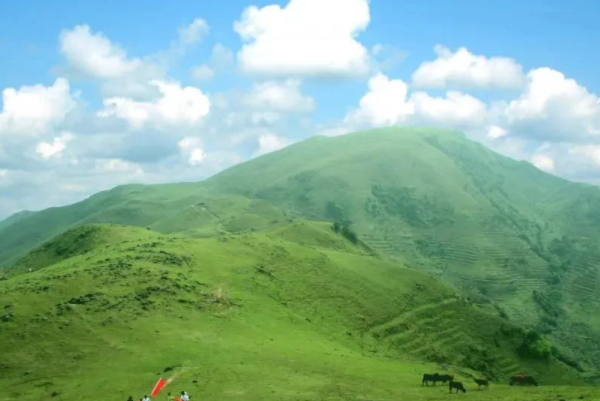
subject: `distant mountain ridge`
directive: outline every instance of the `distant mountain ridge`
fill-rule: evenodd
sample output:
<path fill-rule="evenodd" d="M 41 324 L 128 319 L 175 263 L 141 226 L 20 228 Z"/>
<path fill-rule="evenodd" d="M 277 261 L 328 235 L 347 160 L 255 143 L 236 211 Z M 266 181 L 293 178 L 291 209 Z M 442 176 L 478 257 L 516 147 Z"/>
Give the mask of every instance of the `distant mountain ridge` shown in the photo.
<path fill-rule="evenodd" d="M 36 212 L 24 210 L 16 213 L 9 216 L 3 220 L 0 220 L 0 230 L 13 224 L 17 222 L 34 214 Z"/>

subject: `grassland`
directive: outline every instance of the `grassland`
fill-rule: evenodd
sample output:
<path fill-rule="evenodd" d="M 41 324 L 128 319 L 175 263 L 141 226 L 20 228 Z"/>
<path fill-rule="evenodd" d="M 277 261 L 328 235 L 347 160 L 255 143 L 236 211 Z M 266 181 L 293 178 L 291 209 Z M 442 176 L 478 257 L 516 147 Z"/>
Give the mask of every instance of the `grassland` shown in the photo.
<path fill-rule="evenodd" d="M 77 278 L 86 257 L 123 252 L 108 237 L 88 227 L 90 234 L 67 230 L 87 224 L 110 223 L 141 227 L 129 240 L 126 228 L 112 234 L 114 241 L 143 241 L 146 236 L 162 235 L 162 242 L 177 244 L 172 252 L 179 255 L 187 248 L 218 255 L 228 246 L 255 252 L 254 256 L 224 257 L 230 263 L 249 257 L 247 267 L 223 268 L 223 281 L 237 290 L 241 299 L 253 299 L 257 308 L 267 301 L 275 317 L 247 314 L 248 308 L 233 308 L 236 319 L 215 319 L 212 328 L 217 331 L 224 324 L 239 324 L 238 316 L 247 322 L 270 321 L 290 338 L 289 349 L 298 349 L 297 360 L 312 354 L 308 346 L 295 348 L 305 330 L 278 320 L 284 313 L 311 319 L 307 328 L 311 342 L 318 343 L 316 335 L 328 344 L 354 350 L 361 375 L 380 384 L 383 392 L 396 390 L 365 371 L 375 366 L 396 366 L 399 386 L 396 395 L 410 387 L 422 361 L 439 362 L 486 372 L 499 380 L 517 371 L 537 372 L 551 379 L 576 383 L 579 376 L 589 381 L 600 380 L 600 319 L 595 312 L 600 298 L 598 283 L 600 224 L 600 191 L 595 187 L 569 182 L 542 172 L 527 163 L 507 159 L 453 132 L 418 128 L 373 130 L 335 138 L 317 137 L 233 167 L 204 182 L 150 186 L 130 185 L 99 193 L 77 204 L 14 216 L 0 224 L 0 266 L 15 266 L 1 274 L 12 279 L 0 283 L 10 294 L 23 279 L 22 291 L 30 291 L 32 280 L 45 281 L 49 272 L 68 272 Z M 551 364 L 532 361 L 516 351 L 525 336 L 520 327 L 539 333 L 551 342 Z M 259 263 L 280 267 L 280 282 L 261 272 L 260 290 L 233 283 Z M 163 293 L 161 307 L 155 307 L 144 325 L 162 327 L 181 318 L 161 314 L 164 308 L 180 312 L 186 303 L 171 305 Z M 125 268 L 112 282 L 97 282 L 100 292 L 107 286 L 107 302 L 116 303 L 111 285 L 122 289 L 141 275 Z M 330 224 L 334 221 L 349 222 L 359 238 L 358 246 L 331 235 Z M 126 348 L 121 336 L 131 324 L 123 321 L 119 334 L 106 334 L 107 340 Z M 514 398 L 531 390 L 498 388 L 492 393 Z M 206 272 L 191 268 L 186 279 L 218 285 L 203 278 Z M 414 276 L 432 283 L 419 291 L 404 282 Z M 310 302 L 313 298 L 322 301 L 325 289 L 334 294 L 323 307 Z M 333 277 L 315 274 L 324 266 L 335 266 Z M 198 324 L 208 318 L 203 309 L 187 324 Z M 330 391 L 312 394 L 305 399 L 337 397 Z M 139 337 L 149 345 L 139 347 L 140 353 L 158 345 L 147 337 Z M 202 266 L 205 253 L 189 256 Z M 326 322 L 328 329 L 316 330 L 314 321 Z M 21 344 L 25 356 L 28 352 L 29 339 Z M 364 393 L 381 400 L 385 393 Z M 415 388 L 415 397 L 430 396 Z M 73 362 L 73 366 L 89 366 L 88 362 Z M 57 290 L 47 290 L 48 296 L 58 296 Z M 269 336 L 267 328 L 254 334 Z M 492 356 L 484 354 L 486 349 L 496 349 Z M 187 343 L 174 335 L 171 341 Z M 69 285 L 79 288 L 78 278 Z M 13 369 L 10 377 L 22 377 Z M 132 251 L 131 258 L 144 256 Z M 99 272 L 109 268 L 98 264 Z"/>
<path fill-rule="evenodd" d="M 34 400 L 117 399 L 149 392 L 158 377 L 176 375 L 170 391 L 185 389 L 198 398 L 209 400 L 317 400 L 394 399 L 429 400 L 446 399 L 446 387 L 421 388 L 421 373 L 450 371 L 462 379 L 469 391 L 463 398 L 478 400 L 514 399 L 561 394 L 594 397 L 595 388 L 575 386 L 582 383 L 576 372 L 552 357 L 545 359 L 522 358 L 517 351 L 525 336 L 521 329 L 461 298 L 450 288 L 430 276 L 374 256 L 337 235 L 326 224 L 298 221 L 261 233 L 226 234 L 213 238 L 197 239 L 166 235 L 140 228 L 102 225 L 78 227 L 47 243 L 16 266 L 13 278 L 0 282 L 0 305 L 3 309 L 0 350 L 0 392 L 5 400 Z M 537 375 L 545 386 L 535 389 L 506 387 L 506 376 L 522 371 Z M 478 392 L 470 379 L 484 372 L 497 380 L 490 390 Z M 437 360 L 439 364 L 421 362 L 425 359 Z"/>

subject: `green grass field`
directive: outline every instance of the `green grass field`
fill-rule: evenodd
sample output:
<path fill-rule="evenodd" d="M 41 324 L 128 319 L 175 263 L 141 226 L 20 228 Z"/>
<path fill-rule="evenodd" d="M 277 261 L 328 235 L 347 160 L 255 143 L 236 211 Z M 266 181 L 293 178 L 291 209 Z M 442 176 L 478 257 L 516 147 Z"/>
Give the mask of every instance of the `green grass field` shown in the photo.
<path fill-rule="evenodd" d="M 52 398 L 60 400 L 124 398 L 148 392 L 167 366 L 176 368 L 164 376 L 178 373 L 169 389 L 184 388 L 201 399 L 291 399 L 394 399 L 404 395 L 416 400 L 434 400 L 445 396 L 446 387 L 421 388 L 422 373 L 450 371 L 467 383 L 469 399 L 494 399 L 560 392 L 591 394 L 592 387 L 546 387 L 555 383 L 581 384 L 575 372 L 555 359 L 535 360 L 521 358 L 516 351 L 523 340 L 523 331 L 496 316 L 465 302 L 446 286 L 427 275 L 369 255 L 321 224 L 300 221 L 265 233 L 229 235 L 205 239 L 189 239 L 123 226 L 85 226 L 69 232 L 24 259 L 25 266 L 36 266 L 36 272 L 14 271 L 15 277 L 0 283 L 0 301 L 5 317 L 0 324 L 4 341 L 0 344 L 2 373 L 0 392 L 6 399 L 33 400 Z M 506 387 L 507 375 L 525 371 L 536 375 L 545 386 L 535 389 Z M 484 371 L 498 380 L 490 390 L 477 392 L 470 378 Z M 421 361 L 435 358 L 447 368 Z"/>
<path fill-rule="evenodd" d="M 0 223 L 0 388 L 5 399 L 57 399 L 138 397 L 149 391 L 165 367 L 177 365 L 173 388 L 182 386 L 198 398 L 226 400 L 408 399 L 427 400 L 446 399 L 447 388 L 420 388 L 421 374 L 452 370 L 470 390 L 457 396 L 477 400 L 582 399 L 593 399 L 595 388 L 582 385 L 600 379 L 600 319 L 597 315 L 600 224 L 600 193 L 596 187 L 571 183 L 492 152 L 454 132 L 417 128 L 371 130 L 336 138 L 317 137 L 233 167 L 201 183 L 120 186 L 70 206 L 22 213 Z M 509 374 L 526 373 L 539 377 L 540 388 L 511 388 L 505 385 Z M 355 243 L 331 230 L 333 221 L 348 222 L 358 237 Z M 477 391 L 470 376 L 486 373 L 495 380 L 490 390 Z"/>

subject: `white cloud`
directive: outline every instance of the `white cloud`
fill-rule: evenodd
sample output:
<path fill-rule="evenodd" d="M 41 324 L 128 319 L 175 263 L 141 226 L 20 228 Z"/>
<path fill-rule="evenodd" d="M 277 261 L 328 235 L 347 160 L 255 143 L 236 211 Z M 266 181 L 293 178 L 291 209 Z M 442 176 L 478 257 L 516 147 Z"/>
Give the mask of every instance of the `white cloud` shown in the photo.
<path fill-rule="evenodd" d="M 487 57 L 473 54 L 465 48 L 461 48 L 454 52 L 443 46 L 435 45 L 434 50 L 438 57 L 433 61 L 429 61 L 422 63 L 412 76 L 413 85 L 420 87 L 444 87 L 452 85 L 466 87 L 493 88 L 519 88 L 525 83 L 521 65 L 517 64 L 513 59 L 505 57 Z"/>
<path fill-rule="evenodd" d="M 187 137 L 178 142 L 178 145 L 182 152 L 187 158 L 189 165 L 194 166 L 202 164 L 205 158 L 205 153 L 201 146 L 202 146 L 200 138 L 196 137 Z"/>
<path fill-rule="evenodd" d="M 137 58 L 130 59 L 122 48 L 118 45 L 111 42 L 102 32 L 92 33 L 89 25 L 78 25 L 70 30 L 64 30 L 60 35 L 60 48 L 61 52 L 72 65 L 78 69 L 78 71 L 94 78 L 115 78 L 124 76 L 132 73 L 142 66 L 142 61 Z"/>
<path fill-rule="evenodd" d="M 592 161 L 595 165 L 600 166 L 600 146 L 596 145 L 583 145 L 579 146 L 574 146 L 569 149 L 569 153 L 573 155 L 581 155 L 587 158 Z"/>
<path fill-rule="evenodd" d="M 98 159 L 95 163 L 96 169 L 104 172 L 111 173 L 122 174 L 130 176 L 140 176 L 144 174 L 143 169 L 137 164 L 118 159 Z"/>
<path fill-rule="evenodd" d="M 369 90 L 359 102 L 359 108 L 349 113 L 344 120 L 346 124 L 354 126 L 371 126 L 376 127 L 403 124 L 418 124 L 439 125 L 449 127 L 468 127 L 480 125 L 485 123 L 487 114 L 486 104 L 470 95 L 454 91 L 448 92 L 445 98 L 431 96 L 424 92 L 416 92 L 408 95 L 409 90 L 407 84 L 398 79 L 391 79 L 380 73 L 370 79 L 368 84 Z M 339 127 L 334 131 L 325 134 L 332 135 L 339 134 Z"/>
<path fill-rule="evenodd" d="M 73 135 L 69 133 L 65 133 L 60 136 L 54 138 L 52 142 L 40 142 L 36 148 L 36 152 L 44 159 L 49 159 L 55 157 L 60 157 L 61 153 L 66 149 L 67 143 L 73 139 Z"/>
<path fill-rule="evenodd" d="M 550 172 L 554 170 L 555 164 L 553 159 L 549 155 L 543 154 L 534 154 L 531 159 L 532 164 L 538 168 L 545 171 Z"/>
<path fill-rule="evenodd" d="M 234 56 L 232 51 L 228 48 L 219 43 L 217 43 L 213 48 L 211 55 L 210 63 L 213 69 L 222 69 L 227 67 L 234 63 Z"/>
<path fill-rule="evenodd" d="M 396 79 L 392 80 L 380 73 L 370 79 L 368 83 L 368 91 L 361 99 L 359 103 L 359 108 L 345 117 L 345 124 L 367 124 L 374 126 L 395 125 L 407 121 L 414 113 L 414 105 L 407 100 L 408 86 L 402 80 Z"/>
<path fill-rule="evenodd" d="M 488 128 L 487 136 L 490 138 L 495 139 L 503 137 L 507 135 L 507 130 L 501 127 L 494 125 L 493 125 Z"/>
<path fill-rule="evenodd" d="M 200 138 L 196 137 L 186 137 L 181 140 L 178 143 L 179 148 L 183 150 L 193 150 L 193 149 L 201 146 L 201 142 Z"/>
<path fill-rule="evenodd" d="M 189 164 L 193 166 L 197 165 L 202 164 L 205 158 L 205 153 L 203 149 L 199 148 L 194 148 L 191 152 L 188 160 Z"/>
<path fill-rule="evenodd" d="M 195 67 L 192 68 L 191 73 L 192 77 L 196 80 L 203 81 L 211 80 L 214 76 L 214 72 L 212 68 L 206 64 L 202 64 L 202 65 Z"/>
<path fill-rule="evenodd" d="M 546 140 L 565 141 L 577 141 L 583 139 L 600 140 L 600 98 L 578 84 L 575 80 L 566 78 L 561 72 L 548 68 L 539 68 L 530 71 L 527 76 L 529 81 L 524 92 L 518 99 L 511 101 L 505 111 L 505 117 L 512 131 L 523 136 L 536 137 L 542 137 Z"/>
<path fill-rule="evenodd" d="M 369 52 L 356 38 L 358 34 L 366 29 L 370 21 L 369 0 L 291 0 L 283 9 L 278 5 L 272 5 L 261 8 L 251 6 L 245 9 L 240 20 L 234 23 L 234 29 L 245 43 L 237 56 L 242 71 L 277 76 L 352 76 L 365 74 L 370 70 Z"/>
<path fill-rule="evenodd" d="M 3 108 L 0 114 L 0 135 L 4 132 L 13 132 L 21 134 L 34 135 L 44 133 L 64 120 L 67 114 L 75 108 L 76 103 L 70 91 L 69 82 L 63 78 L 57 78 L 52 86 L 47 87 L 40 85 L 24 86 L 19 89 L 9 88 L 3 90 Z"/>
<path fill-rule="evenodd" d="M 210 113 L 210 99 L 199 89 L 191 86 L 183 87 L 178 83 L 161 81 L 151 81 L 150 84 L 156 87 L 162 95 L 158 100 L 145 102 L 119 97 L 104 99 L 104 109 L 99 112 L 99 116 L 106 117 L 113 116 L 128 121 L 133 128 L 138 129 L 149 126 L 159 129 L 173 127 L 197 126 Z"/>
<path fill-rule="evenodd" d="M 288 139 L 272 134 L 261 135 L 258 139 L 259 149 L 253 153 L 253 157 L 256 157 L 279 150 L 293 143 Z"/>
<path fill-rule="evenodd" d="M 217 72 L 221 72 L 233 64 L 234 59 L 233 52 L 228 48 L 219 43 L 217 43 L 212 50 L 209 62 L 191 68 L 191 74 L 194 79 L 202 81 L 211 80 L 215 76 Z"/>
<path fill-rule="evenodd" d="M 255 84 L 252 90 L 243 97 L 242 102 L 246 105 L 254 109 L 282 112 L 310 112 L 314 110 L 315 106 L 315 102 L 313 98 L 302 95 L 300 91 L 300 82 L 297 80 L 290 79 L 281 83 L 273 81 L 262 82 Z"/>
<path fill-rule="evenodd" d="M 179 29 L 179 40 L 182 45 L 190 45 L 195 44 L 199 42 L 205 38 L 209 33 L 209 27 L 205 20 L 197 18 L 189 25 L 185 27 Z"/>
<path fill-rule="evenodd" d="M 378 71 L 382 72 L 389 69 L 393 68 L 400 64 L 405 60 L 408 55 L 407 52 L 395 46 L 381 44 L 377 44 L 372 47 L 371 52 L 374 57 L 374 63 Z"/>
<path fill-rule="evenodd" d="M 453 127 L 481 126 L 486 123 L 487 111 L 486 105 L 478 99 L 470 95 L 454 91 L 448 91 L 445 98 L 433 97 L 424 92 L 416 92 L 411 95 L 410 100 L 414 105 L 414 114 L 416 119 L 422 123 Z"/>

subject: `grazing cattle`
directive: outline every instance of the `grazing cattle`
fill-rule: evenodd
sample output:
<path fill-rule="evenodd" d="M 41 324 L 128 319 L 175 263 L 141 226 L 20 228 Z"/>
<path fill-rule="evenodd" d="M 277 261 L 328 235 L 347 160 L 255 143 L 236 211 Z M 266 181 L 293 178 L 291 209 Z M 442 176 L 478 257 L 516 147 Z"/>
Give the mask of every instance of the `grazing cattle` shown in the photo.
<path fill-rule="evenodd" d="M 450 375 L 446 374 L 444 375 L 438 375 L 438 381 L 443 382 L 441 383 L 445 384 L 448 382 L 453 380 L 454 379 L 454 375 Z"/>
<path fill-rule="evenodd" d="M 461 382 L 456 382 L 452 380 L 452 381 L 449 382 L 449 392 L 452 393 L 452 389 L 456 389 L 456 393 L 458 393 L 459 390 L 463 392 L 464 393 L 466 393 L 466 390 Z"/>
<path fill-rule="evenodd" d="M 511 377 L 509 382 L 510 386 L 512 386 L 516 384 L 523 385 L 531 385 L 538 386 L 538 384 L 534 378 L 530 376 L 526 375 L 515 375 Z"/>
<path fill-rule="evenodd" d="M 438 380 L 439 382 L 440 380 L 440 375 L 437 373 L 433 374 L 424 374 L 423 377 L 422 381 L 422 385 L 427 385 L 428 387 L 428 382 L 433 382 L 434 386 Z"/>
<path fill-rule="evenodd" d="M 483 386 L 486 388 L 488 388 L 489 384 L 489 380 L 487 379 L 479 379 L 475 378 L 474 380 L 478 386 L 478 389 L 480 389 L 482 385 Z"/>

